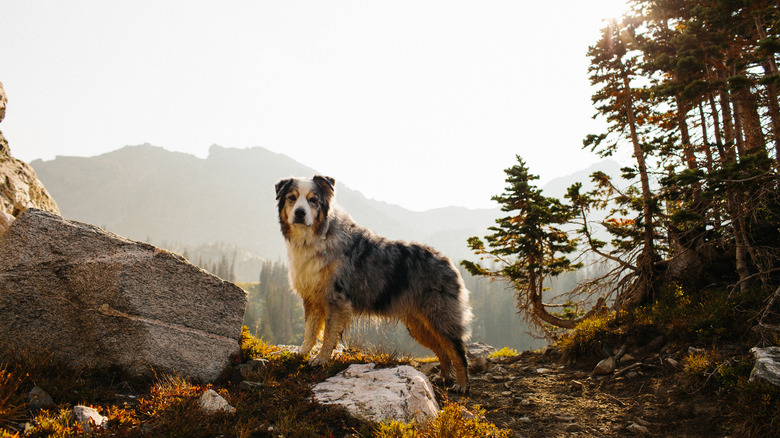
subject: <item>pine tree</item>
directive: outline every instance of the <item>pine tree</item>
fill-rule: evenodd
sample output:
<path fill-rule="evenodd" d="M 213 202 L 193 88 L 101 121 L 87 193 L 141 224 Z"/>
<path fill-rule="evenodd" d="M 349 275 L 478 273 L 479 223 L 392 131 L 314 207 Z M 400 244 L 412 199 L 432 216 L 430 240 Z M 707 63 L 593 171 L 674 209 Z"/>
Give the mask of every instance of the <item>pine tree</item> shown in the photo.
<path fill-rule="evenodd" d="M 637 166 L 635 170 L 640 179 L 640 196 L 628 203 L 641 206 L 641 214 L 633 223 L 642 239 L 637 242 L 641 249 L 636 261 L 635 281 L 624 296 L 618 298 L 620 303 L 630 307 L 644 303 L 651 299 L 657 282 L 658 273 L 654 265 L 659 259 L 655 246 L 654 229 L 655 196 L 651 191 L 646 156 L 651 144 L 640 139 L 640 120 L 649 119 L 649 108 L 645 105 L 637 105 L 637 99 L 643 92 L 632 86 L 632 80 L 637 76 L 641 57 L 635 50 L 635 22 L 626 18 L 622 23 L 615 20 L 603 29 L 601 39 L 587 51 L 592 63 L 589 69 L 591 83 L 601 88 L 592 98 L 599 116 L 605 117 L 609 124 L 607 132 L 599 135 L 590 135 L 584 141 L 584 145 L 604 156 L 612 155 L 626 139 L 631 146 Z"/>
<path fill-rule="evenodd" d="M 545 280 L 578 267 L 566 256 L 576 250 L 576 241 L 571 240 L 562 227 L 574 217 L 575 210 L 556 199 L 543 196 L 541 190 L 532 184 L 539 176 L 530 174 L 522 158 L 517 155 L 517 164 L 505 170 L 507 186 L 504 193 L 491 198 L 502 205 L 501 210 L 511 214 L 496 220 L 497 225 L 488 229 L 494 233 L 485 237 L 486 244 L 478 236 L 467 239 L 470 249 L 497 268 L 488 268 L 476 263 L 464 260 L 462 264 L 471 274 L 505 279 L 513 285 L 517 295 L 517 305 L 519 312 L 540 328 L 544 328 L 544 323 L 565 328 L 573 328 L 581 319 L 566 319 L 549 312 L 543 300 Z"/>

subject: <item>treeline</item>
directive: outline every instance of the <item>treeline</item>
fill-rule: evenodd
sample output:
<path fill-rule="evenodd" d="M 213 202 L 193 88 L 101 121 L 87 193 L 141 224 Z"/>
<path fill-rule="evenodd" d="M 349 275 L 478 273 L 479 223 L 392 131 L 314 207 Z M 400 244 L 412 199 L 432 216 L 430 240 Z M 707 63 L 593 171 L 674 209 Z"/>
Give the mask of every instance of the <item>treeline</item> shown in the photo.
<path fill-rule="evenodd" d="M 542 299 L 546 280 L 581 267 L 570 255 L 587 253 L 611 268 L 606 274 L 574 286 L 564 300 L 573 303 L 597 302 L 627 309 L 654 301 L 673 284 L 685 284 L 696 290 L 708 287 L 761 288 L 768 295 L 778 296 L 780 248 L 780 126 L 778 56 L 780 52 L 780 12 L 776 1 L 726 0 L 700 1 L 672 0 L 633 0 L 631 11 L 619 20 L 610 21 L 588 53 L 590 82 L 597 88 L 592 98 L 597 119 L 607 122 L 604 132 L 586 136 L 582 144 L 604 158 L 626 149 L 633 154 L 633 164 L 622 170 L 627 186 L 598 171 L 591 176 L 598 188 L 584 193 L 579 183 L 570 188 L 565 200 L 544 197 L 532 182 L 536 179 L 522 161 L 507 170 L 507 192 L 495 197 L 509 215 L 499 221 L 485 241 L 473 237 L 469 244 L 476 253 L 500 266 L 492 270 L 477 263 L 465 262 L 470 271 L 482 275 L 503 277 L 514 283 L 519 306 L 540 328 L 548 324 L 570 328 L 579 321 L 548 310 Z M 595 210 L 609 210 L 609 217 L 598 224 L 590 222 Z M 601 226 L 610 234 L 610 242 L 596 239 L 594 227 Z M 567 232 L 571 223 L 577 226 L 576 234 Z M 571 316 L 584 316 L 581 308 Z"/>
<path fill-rule="evenodd" d="M 248 293 L 248 304 L 244 323 L 256 336 L 274 344 L 287 344 L 300 345 L 303 337 L 303 311 L 301 299 L 290 290 L 287 275 L 287 266 L 280 262 L 264 262 L 258 283 L 243 285 Z M 480 341 L 498 347 L 507 347 L 524 350 L 534 346 L 542 346 L 528 332 L 527 327 L 517 319 L 513 304 L 514 299 L 511 287 L 501 280 L 493 282 L 464 273 L 464 279 L 470 292 L 474 315 L 472 327 L 472 341 Z M 345 341 L 360 348 L 416 354 L 432 354 L 410 337 L 402 324 L 373 321 L 355 321 L 345 336 Z"/>
<path fill-rule="evenodd" d="M 180 243 L 163 240 L 159 242 L 154 242 L 148 236 L 146 241 L 173 252 L 180 254 L 191 263 L 227 281 L 234 282 L 252 282 L 257 281 L 263 259 L 262 257 L 243 248 L 223 242 L 215 242 L 203 244 L 191 244 L 185 245 Z"/>
<path fill-rule="evenodd" d="M 248 300 L 244 323 L 254 335 L 276 345 L 287 344 L 301 345 L 303 338 L 303 329 L 304 325 L 303 310 L 301 299 L 291 291 L 288 280 L 287 266 L 280 262 L 264 261 L 262 266 L 259 278 L 259 282 L 245 288 L 248 293 Z"/>

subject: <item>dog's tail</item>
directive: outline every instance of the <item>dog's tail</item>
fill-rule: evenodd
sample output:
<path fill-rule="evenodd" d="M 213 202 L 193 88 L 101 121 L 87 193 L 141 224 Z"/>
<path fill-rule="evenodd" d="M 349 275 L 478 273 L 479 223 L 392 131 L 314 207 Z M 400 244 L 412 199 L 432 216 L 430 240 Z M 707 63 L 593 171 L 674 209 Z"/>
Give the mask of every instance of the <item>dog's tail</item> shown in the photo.
<path fill-rule="evenodd" d="M 472 326 L 473 314 L 469 299 L 470 291 L 464 286 L 462 286 L 458 298 L 460 306 L 462 310 L 461 321 L 464 332 L 462 338 L 464 343 L 468 341 L 472 334 Z"/>

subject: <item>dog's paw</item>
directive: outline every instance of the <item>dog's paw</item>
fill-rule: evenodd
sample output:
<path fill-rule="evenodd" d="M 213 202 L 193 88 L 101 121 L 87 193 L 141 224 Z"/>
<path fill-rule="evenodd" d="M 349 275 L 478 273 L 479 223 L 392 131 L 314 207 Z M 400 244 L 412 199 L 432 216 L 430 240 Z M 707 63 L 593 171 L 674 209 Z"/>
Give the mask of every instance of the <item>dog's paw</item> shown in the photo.
<path fill-rule="evenodd" d="M 449 388 L 448 389 L 449 392 L 455 393 L 461 395 L 465 395 L 469 393 L 469 386 L 467 385 L 454 384 Z"/>
<path fill-rule="evenodd" d="M 322 355 L 318 355 L 308 360 L 311 366 L 324 366 L 328 363 L 329 358 L 321 356 Z"/>

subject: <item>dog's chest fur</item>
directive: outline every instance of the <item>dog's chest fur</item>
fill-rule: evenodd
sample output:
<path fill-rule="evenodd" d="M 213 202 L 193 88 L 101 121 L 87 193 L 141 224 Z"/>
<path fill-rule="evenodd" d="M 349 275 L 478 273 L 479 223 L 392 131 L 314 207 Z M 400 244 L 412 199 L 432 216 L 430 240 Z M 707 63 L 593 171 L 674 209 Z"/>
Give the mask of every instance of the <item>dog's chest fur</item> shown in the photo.
<path fill-rule="evenodd" d="M 336 267 L 336 262 L 327 253 L 327 248 L 325 242 L 318 239 L 307 240 L 303 242 L 287 241 L 288 253 L 290 265 L 289 272 L 292 285 L 301 296 L 306 299 L 321 299 L 326 287 L 331 283 Z"/>

